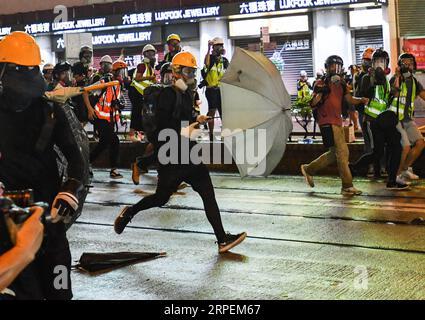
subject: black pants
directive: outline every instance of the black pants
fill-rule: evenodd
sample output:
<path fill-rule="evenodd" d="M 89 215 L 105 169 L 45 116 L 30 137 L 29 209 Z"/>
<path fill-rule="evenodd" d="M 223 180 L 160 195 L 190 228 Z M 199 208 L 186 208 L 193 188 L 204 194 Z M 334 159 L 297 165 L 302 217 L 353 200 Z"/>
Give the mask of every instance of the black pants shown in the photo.
<path fill-rule="evenodd" d="M 132 86 L 130 86 L 129 91 L 129 98 L 132 104 L 131 117 L 130 128 L 135 130 L 136 131 L 142 131 L 143 129 L 142 118 L 143 96 Z"/>
<path fill-rule="evenodd" d="M 217 109 L 221 118 L 222 115 L 222 111 L 221 96 L 220 88 L 216 88 L 210 87 L 212 88 L 206 88 L 205 94 L 208 102 L 208 110 Z"/>
<path fill-rule="evenodd" d="M 396 127 L 383 129 L 376 120 L 367 122 L 372 132 L 371 143 L 373 151 L 365 154 L 353 165 L 353 169 L 356 171 L 362 170 L 372 163 L 376 166 L 379 164 L 384 154 L 386 148 L 388 160 L 388 183 L 395 183 L 398 169 L 400 164 L 402 148 L 400 142 L 401 136 Z M 374 169 L 378 171 L 378 168 Z"/>
<path fill-rule="evenodd" d="M 115 132 L 114 123 L 106 120 L 99 119 L 95 119 L 94 124 L 99 134 L 99 142 L 90 154 L 90 161 L 91 163 L 105 150 L 109 148 L 110 168 L 117 168 L 119 157 L 119 138 Z"/>
<path fill-rule="evenodd" d="M 212 226 L 218 242 L 223 242 L 225 235 L 222 223 L 219 209 L 216 200 L 214 190 L 208 170 L 204 164 L 199 165 L 177 165 L 161 166 L 158 171 L 158 183 L 156 193 L 144 198 L 132 207 L 133 212 L 137 212 L 165 205 L 169 200 L 171 196 L 182 182 L 186 182 L 191 185 L 193 189 L 201 196 L 206 214 L 208 220 Z"/>

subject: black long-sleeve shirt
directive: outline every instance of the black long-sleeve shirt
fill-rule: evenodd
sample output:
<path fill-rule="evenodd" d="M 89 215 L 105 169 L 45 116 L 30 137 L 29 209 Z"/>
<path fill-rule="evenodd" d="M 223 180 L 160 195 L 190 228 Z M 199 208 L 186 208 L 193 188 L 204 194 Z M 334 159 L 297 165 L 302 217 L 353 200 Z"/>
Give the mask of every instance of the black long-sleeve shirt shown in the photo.
<path fill-rule="evenodd" d="M 180 103 L 176 102 L 178 98 L 176 90 L 171 87 L 166 87 L 161 92 L 158 99 L 158 104 L 155 113 L 157 128 L 157 136 L 162 131 L 168 129 L 170 133 L 174 133 L 177 138 L 178 145 L 176 147 L 173 143 L 171 151 L 174 156 L 178 156 L 178 164 L 188 164 L 181 160 L 189 159 L 190 151 L 197 142 L 191 141 L 189 143 L 189 151 L 182 149 L 181 145 L 188 142 L 181 135 L 182 123 L 183 121 L 183 128 L 196 121 L 197 116 L 193 108 L 193 95 L 189 90 L 179 93 L 181 97 Z M 166 141 L 158 141 L 155 144 L 158 152 L 165 144 L 170 145 L 170 140 L 168 137 Z M 158 154 L 160 164 L 164 164 L 161 158 L 161 153 Z"/>
<path fill-rule="evenodd" d="M 33 189 L 35 201 L 43 201 L 51 203 L 60 189 L 62 182 L 58 172 L 57 156 L 53 145 L 57 145 L 68 161 L 67 173 L 69 177 L 82 182 L 85 163 L 78 144 L 73 134 L 64 110 L 60 105 L 54 105 L 53 111 L 55 122 L 51 136 L 43 152 L 36 152 L 36 146 L 47 118 L 46 107 L 47 102 L 40 98 L 36 100 L 24 112 L 12 112 L 3 110 L 0 104 L 0 179 L 8 190 Z"/>

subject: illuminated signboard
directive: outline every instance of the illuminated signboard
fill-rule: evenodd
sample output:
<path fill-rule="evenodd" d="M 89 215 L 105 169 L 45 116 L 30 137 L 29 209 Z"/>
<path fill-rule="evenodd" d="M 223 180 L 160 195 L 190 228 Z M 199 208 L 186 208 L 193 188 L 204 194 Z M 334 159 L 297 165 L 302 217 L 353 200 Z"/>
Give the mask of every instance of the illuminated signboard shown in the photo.
<path fill-rule="evenodd" d="M 60 31 L 71 30 L 86 29 L 98 27 L 104 27 L 106 22 L 106 18 L 97 18 L 93 19 L 89 19 L 72 21 L 53 23 L 51 24 L 52 30 L 53 31 Z"/>
<path fill-rule="evenodd" d="M 188 9 L 176 10 L 169 11 L 155 12 L 154 16 L 156 21 L 165 21 L 185 19 L 203 18 L 208 17 L 215 17 L 220 15 L 220 6 L 215 6 L 213 7 L 208 7 Z"/>
<path fill-rule="evenodd" d="M 152 12 L 145 12 L 145 13 L 125 14 L 122 18 L 122 24 L 125 25 L 130 25 L 148 23 L 152 23 Z"/>
<path fill-rule="evenodd" d="M 381 4 L 386 4 L 387 0 L 366 1 L 362 0 L 279 0 L 279 9 L 283 10 L 284 9 L 293 9 L 310 8 L 330 6 L 343 5 L 347 5 L 351 4 L 362 3 L 373 2 Z"/>
<path fill-rule="evenodd" d="M 0 36 L 2 36 L 10 34 L 12 28 L 10 27 L 1 27 L 0 30 Z"/>
<path fill-rule="evenodd" d="M 106 32 L 98 32 L 92 34 L 92 43 L 94 48 L 103 48 L 119 46 L 124 46 L 139 45 L 145 43 L 157 43 L 161 42 L 161 27 L 154 27 L 147 29 L 132 29 L 129 31 L 126 30 Z M 52 45 L 55 51 L 63 51 L 65 48 L 65 42 L 62 36 L 57 36 L 53 37 L 52 41 Z"/>
<path fill-rule="evenodd" d="M 274 0 L 269 0 L 267 1 L 266 1 L 245 2 L 239 5 L 240 9 L 240 14 L 254 13 L 267 12 L 271 12 L 276 10 L 276 1 Z"/>

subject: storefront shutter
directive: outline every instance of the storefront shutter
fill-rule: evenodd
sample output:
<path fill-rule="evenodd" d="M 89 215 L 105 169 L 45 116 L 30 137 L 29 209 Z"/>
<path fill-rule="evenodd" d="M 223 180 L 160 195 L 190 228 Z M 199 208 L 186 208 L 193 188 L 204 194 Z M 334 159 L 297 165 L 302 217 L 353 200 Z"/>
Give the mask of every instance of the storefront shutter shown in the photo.
<path fill-rule="evenodd" d="M 266 47 L 264 52 L 266 56 L 272 60 L 281 72 L 283 81 L 288 91 L 294 100 L 297 93 L 296 84 L 299 77 L 300 71 L 305 70 L 310 78 L 314 77 L 315 75 L 313 68 L 312 40 L 310 35 L 296 35 L 298 36 L 275 37 L 270 38 L 271 43 L 275 43 L 275 47 L 271 49 Z M 243 39 L 235 40 L 235 45 L 248 50 L 256 51 L 260 51 L 259 42 L 260 42 L 259 38 L 253 38 L 249 39 Z"/>
<path fill-rule="evenodd" d="M 399 0 L 398 3 L 399 27 L 401 37 L 412 36 L 425 36 L 425 18 L 424 20 L 425 11 L 424 0 Z"/>
<path fill-rule="evenodd" d="M 356 57 L 355 62 L 357 65 L 361 64 L 362 56 L 363 51 L 368 47 L 376 48 L 383 48 L 384 44 L 383 43 L 383 38 L 382 27 L 375 28 L 356 30 L 354 31 L 355 47 L 355 53 Z"/>

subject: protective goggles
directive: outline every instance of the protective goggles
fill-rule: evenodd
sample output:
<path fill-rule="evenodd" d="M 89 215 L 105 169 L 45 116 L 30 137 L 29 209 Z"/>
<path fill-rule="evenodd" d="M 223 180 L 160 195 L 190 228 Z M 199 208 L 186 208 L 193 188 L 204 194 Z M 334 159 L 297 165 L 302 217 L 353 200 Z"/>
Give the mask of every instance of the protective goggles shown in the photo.
<path fill-rule="evenodd" d="M 186 67 L 182 67 L 181 71 L 182 75 L 183 75 L 188 78 L 195 78 L 196 76 L 197 69 L 196 68 Z"/>
<path fill-rule="evenodd" d="M 385 70 L 387 67 L 386 63 L 386 59 L 382 58 L 378 58 L 374 60 L 373 61 L 372 66 L 374 69 L 381 68 L 383 70 Z"/>

